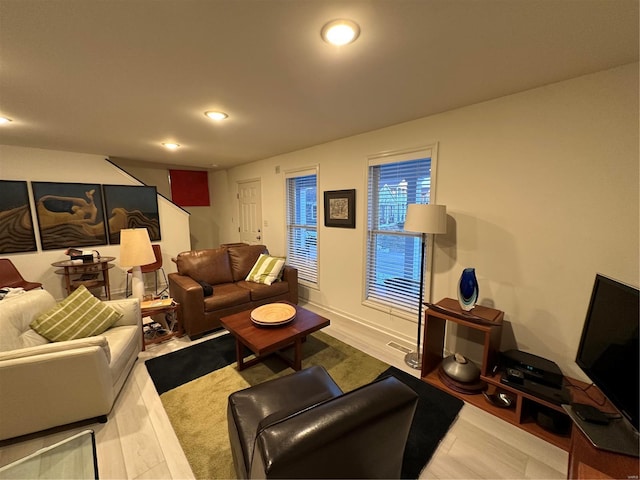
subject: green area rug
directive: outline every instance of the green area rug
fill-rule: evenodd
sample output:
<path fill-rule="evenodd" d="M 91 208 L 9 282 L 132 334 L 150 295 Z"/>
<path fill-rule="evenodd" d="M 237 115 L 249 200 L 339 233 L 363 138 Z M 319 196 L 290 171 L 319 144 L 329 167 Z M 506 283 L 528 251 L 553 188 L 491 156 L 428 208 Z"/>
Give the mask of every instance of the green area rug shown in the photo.
<path fill-rule="evenodd" d="M 274 356 L 241 372 L 237 371 L 235 362 L 164 393 L 160 397 L 168 416 L 197 479 L 227 479 L 236 477 L 228 437 L 226 414 L 228 395 L 233 392 L 293 372 L 283 361 Z M 390 366 L 322 332 L 316 332 L 308 337 L 303 346 L 303 369 L 312 365 L 322 365 L 345 393 L 372 381 Z"/>

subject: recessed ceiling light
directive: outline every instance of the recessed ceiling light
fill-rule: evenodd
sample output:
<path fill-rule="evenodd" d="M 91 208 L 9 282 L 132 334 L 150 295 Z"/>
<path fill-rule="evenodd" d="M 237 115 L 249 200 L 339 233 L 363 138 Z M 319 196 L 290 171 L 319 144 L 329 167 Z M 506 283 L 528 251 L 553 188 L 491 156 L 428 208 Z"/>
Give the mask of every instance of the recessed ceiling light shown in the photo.
<path fill-rule="evenodd" d="M 324 41 L 336 46 L 342 46 L 351 43 L 357 39 L 360 33 L 360 27 L 353 21 L 345 19 L 337 19 L 339 20 L 334 20 L 324 25 L 321 31 L 321 35 Z"/>
<path fill-rule="evenodd" d="M 177 150 L 180 146 L 179 144 L 175 143 L 162 143 L 163 146 L 168 149 L 173 150 Z"/>
<path fill-rule="evenodd" d="M 207 111 L 204 115 L 213 120 L 223 120 L 227 118 L 228 118 L 228 114 L 218 111 Z"/>
<path fill-rule="evenodd" d="M 11 122 L 13 121 L 10 118 L 2 116 L 0 116 L 0 125 L 7 124 Z"/>

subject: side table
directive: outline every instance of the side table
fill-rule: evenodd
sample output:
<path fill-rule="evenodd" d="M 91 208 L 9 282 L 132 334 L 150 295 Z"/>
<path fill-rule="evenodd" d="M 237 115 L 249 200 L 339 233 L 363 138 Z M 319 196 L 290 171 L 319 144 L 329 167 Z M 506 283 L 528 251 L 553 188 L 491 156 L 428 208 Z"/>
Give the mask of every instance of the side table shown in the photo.
<path fill-rule="evenodd" d="M 115 267 L 111 262 L 116 258 L 111 256 L 105 257 L 95 257 L 93 261 L 80 263 L 70 260 L 61 261 L 50 264 L 55 267 L 62 267 L 54 271 L 57 274 L 64 275 L 67 294 L 70 294 L 82 284 L 89 289 L 99 287 L 104 287 L 106 298 L 111 300 L 108 270 Z"/>
<path fill-rule="evenodd" d="M 155 300 L 145 301 L 141 303 L 141 314 L 142 318 L 147 317 L 151 317 L 155 315 L 164 315 L 171 318 L 167 322 L 167 334 L 156 336 L 152 338 L 146 338 L 144 331 L 144 322 L 142 326 L 142 350 L 146 350 L 146 345 L 160 343 L 175 337 L 183 337 L 184 331 L 178 312 L 181 307 L 180 304 L 171 299 L 159 299 Z"/>

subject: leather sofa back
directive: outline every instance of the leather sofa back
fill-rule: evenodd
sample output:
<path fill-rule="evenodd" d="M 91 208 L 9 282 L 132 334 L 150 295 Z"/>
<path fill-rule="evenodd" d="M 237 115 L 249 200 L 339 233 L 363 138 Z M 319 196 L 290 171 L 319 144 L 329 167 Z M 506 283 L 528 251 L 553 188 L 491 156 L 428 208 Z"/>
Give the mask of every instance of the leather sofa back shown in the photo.
<path fill-rule="evenodd" d="M 213 249 L 198 250 L 182 252 L 175 258 L 179 274 L 188 276 L 195 280 L 207 282 L 212 285 L 235 282 L 244 280 L 261 253 L 269 254 L 265 245 L 256 245 L 236 244 Z"/>
<path fill-rule="evenodd" d="M 179 274 L 188 276 L 197 281 L 203 281 L 213 285 L 233 282 L 233 277 L 229 258 L 227 248 L 223 248 L 186 251 L 177 255 L 176 262 Z"/>
<path fill-rule="evenodd" d="M 261 254 L 267 254 L 269 253 L 265 245 L 236 245 L 228 247 L 234 283 L 245 279 Z"/>

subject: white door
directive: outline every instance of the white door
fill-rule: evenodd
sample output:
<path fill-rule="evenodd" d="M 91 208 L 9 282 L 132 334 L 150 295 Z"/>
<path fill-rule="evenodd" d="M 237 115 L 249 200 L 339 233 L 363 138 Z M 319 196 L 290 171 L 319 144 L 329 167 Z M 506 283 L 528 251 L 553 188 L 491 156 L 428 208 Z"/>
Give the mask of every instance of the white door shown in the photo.
<path fill-rule="evenodd" d="M 261 231 L 262 217 L 261 192 L 261 184 L 259 179 L 254 181 L 242 182 L 238 182 L 239 218 L 239 223 L 240 241 L 250 244 L 258 244 L 262 243 L 262 235 Z"/>

